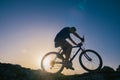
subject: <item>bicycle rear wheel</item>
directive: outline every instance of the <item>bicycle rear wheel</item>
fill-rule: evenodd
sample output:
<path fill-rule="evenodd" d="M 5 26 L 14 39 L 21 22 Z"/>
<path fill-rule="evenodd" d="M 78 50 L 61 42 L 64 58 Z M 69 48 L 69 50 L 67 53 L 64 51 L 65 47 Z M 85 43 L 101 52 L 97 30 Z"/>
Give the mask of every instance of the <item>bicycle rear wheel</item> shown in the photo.
<path fill-rule="evenodd" d="M 64 70 L 63 61 L 64 60 L 63 55 L 62 57 L 59 53 L 55 52 L 51 52 L 47 53 L 42 59 L 41 62 L 41 67 L 43 71 L 54 74 L 62 72 L 63 68 Z"/>
<path fill-rule="evenodd" d="M 86 50 L 82 52 L 79 57 L 79 61 L 80 63 L 84 70 L 85 68 L 85 70 L 90 72 L 93 71 L 99 71 L 101 69 L 102 65 L 103 64 L 102 59 L 98 53 L 96 51 L 92 50 Z"/>

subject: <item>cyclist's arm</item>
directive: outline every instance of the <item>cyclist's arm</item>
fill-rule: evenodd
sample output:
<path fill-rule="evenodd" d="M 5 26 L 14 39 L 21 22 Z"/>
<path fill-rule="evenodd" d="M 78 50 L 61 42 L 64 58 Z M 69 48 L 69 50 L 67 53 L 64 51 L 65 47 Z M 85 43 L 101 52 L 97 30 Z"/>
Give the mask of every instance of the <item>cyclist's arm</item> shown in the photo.
<path fill-rule="evenodd" d="M 75 31 L 73 34 L 82 41 L 84 39 L 82 38 L 81 38 Z"/>
<path fill-rule="evenodd" d="M 69 37 L 70 41 L 75 45 L 76 45 L 78 44 L 74 41 L 73 40 L 71 37 Z"/>

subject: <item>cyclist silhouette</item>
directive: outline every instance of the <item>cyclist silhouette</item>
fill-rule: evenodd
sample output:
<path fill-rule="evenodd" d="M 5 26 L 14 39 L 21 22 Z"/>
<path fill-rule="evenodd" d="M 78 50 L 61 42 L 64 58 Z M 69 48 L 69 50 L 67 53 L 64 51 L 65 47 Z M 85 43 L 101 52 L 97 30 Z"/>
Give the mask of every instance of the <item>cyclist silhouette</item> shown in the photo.
<path fill-rule="evenodd" d="M 101 56 L 95 51 L 91 49 L 86 49 L 84 46 L 84 37 L 85 36 L 81 37 L 76 33 L 76 28 L 74 27 L 66 27 L 62 29 L 56 36 L 54 40 L 55 44 L 55 47 L 61 47 L 61 49 L 57 52 L 49 52 L 45 55 L 43 57 L 41 61 L 41 67 L 43 71 L 54 74 L 57 74 L 62 72 L 64 68 L 74 70 L 74 68 L 72 66 L 72 61 L 74 60 L 78 53 L 79 53 L 79 62 L 82 68 L 87 71 L 90 72 L 100 71 L 102 67 L 103 63 Z M 74 36 L 78 38 L 82 41 L 81 42 L 77 44 L 71 37 L 70 34 L 76 35 Z M 77 48 L 77 49 L 74 53 L 72 57 L 70 59 L 70 53 L 71 55 L 72 48 Z M 49 59 L 49 63 L 46 63 L 46 61 L 48 61 Z M 62 55 L 64 54 L 65 56 Z M 69 42 L 68 40 L 69 38 Z"/>
<path fill-rule="evenodd" d="M 66 62 L 69 61 L 70 56 L 72 49 L 73 46 L 65 39 L 69 39 L 74 45 L 79 45 L 71 38 L 70 34 L 73 34 L 74 35 L 82 41 L 83 41 L 83 38 L 79 36 L 76 32 L 76 28 L 74 27 L 66 27 L 62 29 L 56 36 L 54 40 L 56 49 L 57 47 L 61 47 L 63 50 L 62 54 L 65 54 L 65 58 L 66 56 L 65 60 Z M 73 65 L 70 66 L 66 68 L 68 69 L 68 68 L 72 70 L 73 70 L 75 69 L 71 66 Z"/>

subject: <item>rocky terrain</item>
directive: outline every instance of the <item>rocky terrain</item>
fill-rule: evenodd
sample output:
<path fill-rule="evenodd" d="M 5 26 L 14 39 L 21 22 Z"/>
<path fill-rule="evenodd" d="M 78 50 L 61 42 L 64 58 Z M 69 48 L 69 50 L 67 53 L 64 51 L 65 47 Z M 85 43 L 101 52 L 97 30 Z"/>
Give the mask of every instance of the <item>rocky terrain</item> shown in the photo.
<path fill-rule="evenodd" d="M 55 75 L 46 73 L 41 71 L 42 70 L 34 70 L 27 68 L 22 67 L 19 65 L 12 64 L 6 63 L 0 63 L 0 80 L 120 80 L 120 66 L 115 70 L 110 67 L 106 66 L 103 67 L 100 72 L 88 73 L 81 74 L 77 75 L 70 75 L 68 76 L 61 74 L 58 75 L 58 74 Z"/>

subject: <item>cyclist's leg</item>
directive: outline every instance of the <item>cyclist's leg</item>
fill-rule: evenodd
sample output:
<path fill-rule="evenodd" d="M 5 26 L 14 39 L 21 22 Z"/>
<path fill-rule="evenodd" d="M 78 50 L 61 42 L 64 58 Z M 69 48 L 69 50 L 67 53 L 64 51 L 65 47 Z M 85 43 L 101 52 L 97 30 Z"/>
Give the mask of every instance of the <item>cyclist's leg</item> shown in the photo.
<path fill-rule="evenodd" d="M 62 41 L 59 42 L 59 43 L 61 47 L 63 50 L 61 54 L 63 54 L 61 55 L 65 54 L 65 60 L 68 61 L 69 61 L 70 56 L 72 49 L 72 45 L 66 41 L 64 40 Z"/>
<path fill-rule="evenodd" d="M 69 60 L 72 49 L 72 45 L 70 43 L 66 42 L 65 42 L 64 46 L 65 48 L 65 52 L 66 60 L 68 61 Z"/>
<path fill-rule="evenodd" d="M 63 54 L 64 52 L 66 59 L 65 57 L 66 67 L 68 69 L 74 70 L 74 68 L 72 66 L 72 61 L 70 64 L 69 60 L 72 49 L 72 45 L 67 42 L 66 41 L 62 47 L 63 51 Z"/>

